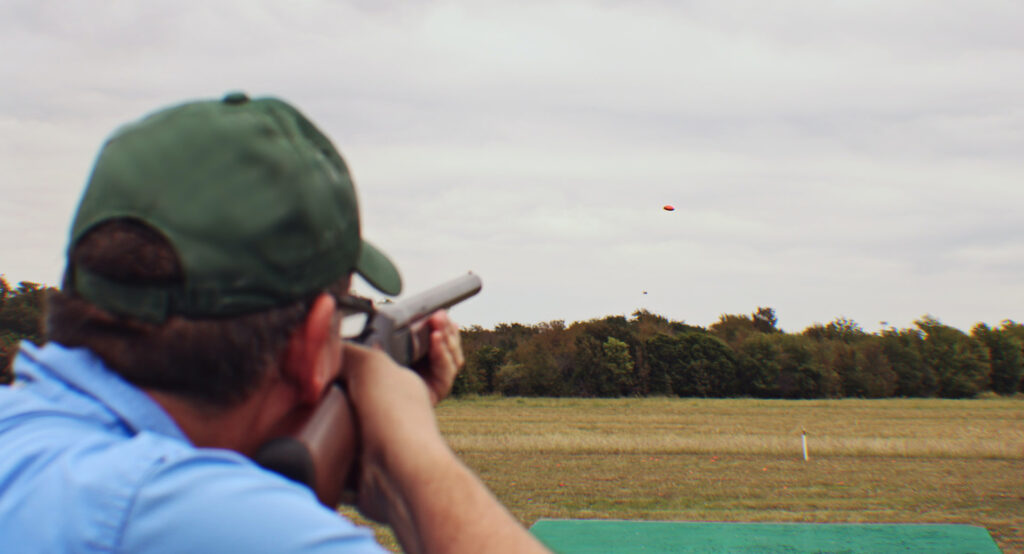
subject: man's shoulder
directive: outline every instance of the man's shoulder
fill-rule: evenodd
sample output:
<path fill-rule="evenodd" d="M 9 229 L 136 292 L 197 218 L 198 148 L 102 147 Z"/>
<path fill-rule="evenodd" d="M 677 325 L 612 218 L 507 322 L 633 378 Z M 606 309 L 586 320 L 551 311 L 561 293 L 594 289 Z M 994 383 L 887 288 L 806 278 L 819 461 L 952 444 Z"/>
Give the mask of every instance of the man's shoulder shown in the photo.
<path fill-rule="evenodd" d="M 329 544 L 348 547 L 355 551 L 380 552 L 369 530 L 357 527 L 319 504 L 310 490 L 258 467 L 242 455 L 226 450 L 197 448 L 169 437 L 146 431 L 130 436 L 90 427 L 73 418 L 55 415 L 27 420 L 0 435 L 0 440 L 11 440 L 0 463 L 0 551 L 5 551 L 4 545 L 38 545 L 41 550 L 76 551 L 75 544 L 90 544 L 116 551 L 217 552 L 237 549 L 239 545 L 249 545 L 241 550 L 315 552 Z"/>
<path fill-rule="evenodd" d="M 151 467 L 134 500 L 122 544 L 127 552 L 154 544 L 167 544 L 166 552 L 235 551 L 314 552 L 326 551 L 381 552 L 370 530 L 358 527 L 320 504 L 309 489 L 263 469 L 237 453 L 213 449 L 194 449 L 190 451 L 169 451 Z"/>
<path fill-rule="evenodd" d="M 5 453 L 0 458 L 0 552 L 27 548 L 33 551 L 83 551 L 216 552 L 242 550 L 289 552 L 313 552 L 345 545 L 340 551 L 380 551 L 368 529 L 359 528 L 318 504 L 311 490 L 260 468 L 239 453 L 226 450 L 197 448 L 181 438 L 150 430 L 135 431 L 101 405 L 89 403 L 76 394 L 68 394 L 62 383 L 40 381 L 10 388 L 0 386 L 0 440 Z"/>

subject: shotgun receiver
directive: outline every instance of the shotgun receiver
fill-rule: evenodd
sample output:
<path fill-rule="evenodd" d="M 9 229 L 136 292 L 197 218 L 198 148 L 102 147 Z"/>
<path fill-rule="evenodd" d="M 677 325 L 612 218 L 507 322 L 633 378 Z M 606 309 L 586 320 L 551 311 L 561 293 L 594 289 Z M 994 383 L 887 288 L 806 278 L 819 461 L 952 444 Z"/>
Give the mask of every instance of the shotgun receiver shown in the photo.
<path fill-rule="evenodd" d="M 481 279 L 473 273 L 469 273 L 399 302 L 382 304 L 376 307 L 366 332 L 355 340 L 367 346 L 378 347 L 385 351 L 400 365 L 408 367 L 423 358 L 429 350 L 429 329 L 424 325 L 426 318 L 438 310 L 450 307 L 478 293 L 482 286 Z"/>
<path fill-rule="evenodd" d="M 341 382 L 334 382 L 320 403 L 296 436 L 276 438 L 262 446 L 253 458 L 259 465 L 310 487 L 324 505 L 333 508 L 337 506 L 349 484 L 358 445 L 358 440 L 351 410 Z M 472 272 L 403 300 L 371 307 L 370 319 L 364 332 L 352 341 L 382 349 L 399 364 L 408 367 L 423 359 L 429 351 L 429 327 L 425 319 L 438 310 L 448 308 L 476 294 L 482 287 L 482 280 Z"/>

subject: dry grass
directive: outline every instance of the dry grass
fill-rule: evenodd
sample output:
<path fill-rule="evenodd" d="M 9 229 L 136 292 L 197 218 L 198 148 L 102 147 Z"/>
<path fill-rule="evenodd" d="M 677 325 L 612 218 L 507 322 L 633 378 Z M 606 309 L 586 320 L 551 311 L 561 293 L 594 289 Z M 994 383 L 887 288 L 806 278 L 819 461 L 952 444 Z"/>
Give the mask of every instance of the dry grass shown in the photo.
<path fill-rule="evenodd" d="M 1024 401 L 1018 399 L 954 400 L 829 400 L 825 401 L 638 399 L 597 400 L 471 398 L 442 403 L 437 416 L 451 445 L 526 526 L 542 517 L 717 521 L 773 521 L 962 523 L 986 526 L 1005 552 L 1024 552 Z M 802 461 L 800 430 L 806 430 L 811 460 Z M 384 531 L 381 538 L 394 549 L 393 539 Z"/>
<path fill-rule="evenodd" d="M 825 401 L 618 399 L 601 400 L 517 399 L 484 398 L 455 402 L 442 406 L 439 416 L 450 443 L 457 451 L 541 453 L 676 454 L 738 454 L 780 456 L 801 455 L 801 431 L 806 431 L 810 453 L 816 456 L 892 456 L 1011 459 L 1021 458 L 1024 445 L 1023 402 L 1012 400 L 960 401 L 928 400 L 831 400 Z"/>
<path fill-rule="evenodd" d="M 451 438 L 450 445 L 459 452 L 517 452 L 538 454 L 557 453 L 588 454 L 715 454 L 762 455 L 775 457 L 802 456 L 802 447 L 799 436 L 757 436 L 730 434 L 699 436 L 680 436 L 670 433 L 665 433 L 646 436 L 620 435 L 604 435 L 596 433 L 552 433 L 532 436 L 506 435 L 465 435 Z M 954 439 L 823 437 L 812 437 L 808 439 L 809 451 L 816 456 L 865 456 L 1012 459 L 1020 449 L 1020 440 L 1015 444 L 974 438 Z"/>

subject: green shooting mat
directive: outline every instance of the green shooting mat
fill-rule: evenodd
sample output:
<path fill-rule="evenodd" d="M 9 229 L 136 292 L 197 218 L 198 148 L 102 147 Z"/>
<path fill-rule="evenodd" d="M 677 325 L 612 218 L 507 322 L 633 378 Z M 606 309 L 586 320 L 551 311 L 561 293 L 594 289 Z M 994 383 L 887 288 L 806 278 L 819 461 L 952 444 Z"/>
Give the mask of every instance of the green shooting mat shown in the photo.
<path fill-rule="evenodd" d="M 566 520 L 540 519 L 531 528 L 531 532 L 556 553 L 711 553 L 722 552 L 745 553 L 798 553 L 837 554 L 906 552 L 911 553 L 960 553 L 997 554 L 1001 552 L 985 528 L 958 524 L 829 524 L 807 523 L 715 523 L 603 520 Z"/>

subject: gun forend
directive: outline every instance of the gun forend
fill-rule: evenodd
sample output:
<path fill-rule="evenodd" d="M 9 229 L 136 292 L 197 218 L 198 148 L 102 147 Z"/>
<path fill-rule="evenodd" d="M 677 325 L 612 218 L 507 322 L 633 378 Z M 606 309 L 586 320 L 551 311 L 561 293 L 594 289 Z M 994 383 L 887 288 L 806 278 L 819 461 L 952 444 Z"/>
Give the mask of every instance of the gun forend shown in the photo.
<path fill-rule="evenodd" d="M 448 308 L 478 293 L 482 287 L 482 282 L 479 276 L 472 273 L 468 273 L 401 301 L 377 306 L 371 325 L 370 333 L 362 342 L 369 346 L 376 346 L 382 348 L 398 363 L 407 366 L 423 357 L 429 348 L 429 330 L 421 321 L 437 310 Z"/>

